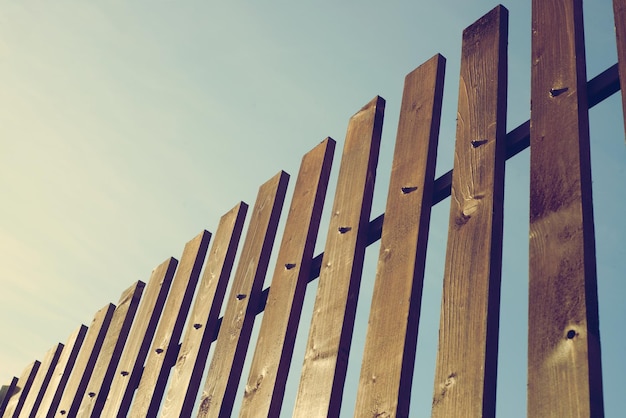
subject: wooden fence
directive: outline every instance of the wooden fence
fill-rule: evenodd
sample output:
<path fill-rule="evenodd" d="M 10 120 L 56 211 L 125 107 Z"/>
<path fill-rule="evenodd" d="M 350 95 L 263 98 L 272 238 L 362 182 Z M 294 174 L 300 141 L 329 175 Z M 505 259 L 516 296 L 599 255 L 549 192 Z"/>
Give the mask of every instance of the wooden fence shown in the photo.
<path fill-rule="evenodd" d="M 531 146 L 530 242 L 527 415 L 535 417 L 604 416 L 603 405 L 589 144 L 588 109 L 619 90 L 620 81 L 626 82 L 626 1 L 614 0 L 619 63 L 586 82 L 581 1 L 533 0 L 531 120 L 506 133 L 508 12 L 500 5 L 466 29 L 463 36 L 454 169 L 435 179 L 435 164 L 442 100 L 445 59 L 438 54 L 406 76 L 384 221 L 383 215 L 369 221 L 385 104 L 383 98 L 375 97 L 349 120 L 324 252 L 313 256 L 336 142 L 328 138 L 303 156 L 269 288 L 262 290 L 289 178 L 283 171 L 260 186 L 226 300 L 225 295 L 234 264 L 248 206 L 242 202 L 222 217 L 214 235 L 205 230 L 186 244 L 180 261 L 170 258 L 154 269 L 147 285 L 139 280 L 123 292 L 117 305 L 109 304 L 98 311 L 89 327 L 80 325 L 64 344 L 58 344 L 14 378 L 0 407 L 4 417 L 119 416 L 190 416 L 195 407 L 199 417 L 225 417 L 238 409 L 240 416 L 276 417 L 281 409 L 307 283 L 319 277 L 304 361 L 301 372 L 293 416 L 304 417 L 339 416 L 366 246 L 380 239 L 379 257 L 354 415 L 360 417 L 408 416 L 418 329 L 431 207 L 451 195 L 451 203 L 432 413 L 434 417 L 495 416 L 502 251 L 504 174 L 505 160 Z M 255 317 L 264 312 L 241 404 L 234 408 Z"/>

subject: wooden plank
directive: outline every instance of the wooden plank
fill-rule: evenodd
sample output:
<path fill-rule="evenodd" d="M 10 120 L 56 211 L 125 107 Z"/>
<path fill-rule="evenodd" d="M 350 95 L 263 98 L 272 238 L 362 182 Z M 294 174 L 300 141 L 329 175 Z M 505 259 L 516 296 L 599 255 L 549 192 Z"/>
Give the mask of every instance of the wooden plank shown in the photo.
<path fill-rule="evenodd" d="M 460 416 L 495 417 L 495 406 L 502 247 L 506 121 L 508 10 L 499 5 L 463 31 L 457 125 L 448 237 L 444 275 L 438 349 L 432 410 L 432 417 L 449 417 Z"/>
<path fill-rule="evenodd" d="M 21 411 L 20 416 L 26 417 L 30 416 L 32 412 L 37 410 L 42 400 L 43 396 L 52 377 L 56 365 L 62 352 L 64 346 L 62 343 L 58 343 L 47 351 L 42 361 L 35 379 L 32 384 Z"/>
<path fill-rule="evenodd" d="M 530 129 L 531 152 L 530 157 L 530 257 L 528 380 L 528 415 L 540 417 L 557 416 L 603 416 L 601 365 L 590 156 L 588 103 L 587 99 L 582 0 L 532 0 L 532 48 L 531 95 L 532 105 Z"/>
<path fill-rule="evenodd" d="M 171 366 L 177 355 L 178 344 L 196 286 L 203 266 L 211 236 L 211 233 L 205 230 L 186 244 L 172 284 L 171 290 L 165 305 L 162 318 L 157 329 L 131 409 L 129 416 L 141 416 L 152 417 L 157 415 L 168 378 Z"/>
<path fill-rule="evenodd" d="M 43 417 L 44 416 L 53 415 L 59 403 L 69 377 L 75 363 L 82 344 L 87 333 L 87 326 L 81 325 L 70 335 L 64 346 L 63 350 L 54 370 L 53 374 L 38 409 L 31 412 L 31 416 Z"/>
<path fill-rule="evenodd" d="M 73 368 L 68 380 L 59 404 L 55 412 L 51 410 L 48 414 L 49 417 L 55 416 L 60 417 L 68 415 L 75 416 L 92 373 L 115 309 L 115 305 L 109 304 L 99 310 L 95 315 L 88 330 Z"/>
<path fill-rule="evenodd" d="M 355 416 L 408 416 L 411 387 L 415 358 L 432 199 L 443 92 L 445 60 L 441 55 L 437 55 L 407 75 L 405 81 L 382 234 L 380 251 L 361 369 Z"/>
<path fill-rule="evenodd" d="M 13 377 L 11 381 L 8 385 L 2 385 L 2 395 L 3 395 L 0 399 L 0 413 L 3 414 L 13 394 L 17 389 L 18 381 L 18 377 Z"/>
<path fill-rule="evenodd" d="M 36 359 L 34 362 L 29 364 L 23 371 L 11 396 L 1 417 L 13 417 L 17 418 L 21 412 L 34 380 L 40 368 L 41 362 Z"/>
<path fill-rule="evenodd" d="M 122 293 L 114 313 L 107 333 L 90 379 L 78 408 L 78 416 L 90 416 L 99 398 L 104 403 L 122 351 L 126 341 L 145 286 L 142 281 L 137 281 Z"/>
<path fill-rule="evenodd" d="M 311 262 L 316 241 L 334 153 L 335 141 L 329 137 L 303 157 L 283 235 L 269 294 L 263 317 L 240 412 L 240 417 L 268 416 L 279 416 L 281 408 L 304 298 Z"/>
<path fill-rule="evenodd" d="M 92 417 L 100 417 L 126 416 L 141 375 L 143 366 L 159 320 L 178 262 L 175 258 L 169 258 L 153 270 L 137 313 L 127 341 L 111 383 L 111 387 L 105 402 L 97 400 L 92 413 Z"/>
<path fill-rule="evenodd" d="M 221 417 L 230 416 L 251 334 L 257 306 L 267 268 L 286 191 L 289 175 L 284 172 L 280 172 L 260 187 L 232 285 L 213 356 L 205 382 L 198 414 L 198 417 Z"/>
<path fill-rule="evenodd" d="M 214 334 L 215 334 L 220 311 L 233 265 L 243 226 L 248 206 L 244 202 L 240 202 L 220 219 L 204 272 L 186 329 L 160 417 L 172 417 L 191 416 Z"/>
<path fill-rule="evenodd" d="M 347 366 L 365 251 L 382 127 L 385 100 L 377 96 L 350 119 L 346 136 L 322 265 L 300 383 L 293 416 L 311 417 L 338 416 L 340 407 Z"/>
<path fill-rule="evenodd" d="M 625 86 L 626 86 L 626 0 L 613 0 L 614 18 L 615 24 L 617 48 L 619 77 L 621 86 Z M 622 87 L 621 90 L 624 119 L 624 125 L 626 131 L 626 88 Z"/>

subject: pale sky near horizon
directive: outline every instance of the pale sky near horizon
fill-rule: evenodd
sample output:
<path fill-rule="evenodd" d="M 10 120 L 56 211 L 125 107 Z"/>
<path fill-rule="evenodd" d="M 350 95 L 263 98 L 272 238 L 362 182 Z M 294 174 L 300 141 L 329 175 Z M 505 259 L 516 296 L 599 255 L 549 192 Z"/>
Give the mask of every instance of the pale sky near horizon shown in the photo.
<path fill-rule="evenodd" d="M 438 52 L 447 58 L 445 95 L 437 168 L 438 176 L 452 168 L 461 38 L 462 30 L 498 4 L 489 1 L 431 0 L 376 2 L 228 2 L 216 4 L 191 1 L 76 2 L 64 0 L 53 2 L 4 2 L 0 7 L 0 186 L 3 201 L 0 210 L 0 384 L 5 384 L 56 343 L 63 342 L 80 323 L 89 324 L 95 312 L 110 302 L 116 303 L 122 291 L 138 280 L 147 281 L 153 268 L 170 256 L 179 258 L 185 243 L 203 229 L 214 232 L 220 216 L 242 199 L 252 207 L 259 185 L 282 169 L 290 173 L 292 189 L 302 155 L 329 135 L 337 141 L 332 179 L 336 178 L 348 118 L 377 94 L 387 100 L 373 218 L 383 212 L 404 75 Z M 624 201 L 619 185 L 626 172 L 626 150 L 620 98 L 618 93 L 590 111 L 606 417 L 617 416 L 623 394 L 621 382 L 626 370 L 626 339 L 619 330 L 625 314 L 623 274 L 626 268 Z M 507 163 L 507 170 L 498 417 L 525 417 L 528 242 L 528 150 Z M 449 205 L 448 199 L 434 208 L 412 401 L 412 415 L 429 416 Z M 530 1 L 503 1 L 510 14 L 508 132 L 529 118 L 530 60 Z M 611 0 L 587 1 L 584 6 L 589 79 L 617 62 Z M 368 252 L 342 415 L 351 416 L 354 400 L 377 254 L 376 244 Z M 293 389 L 300 377 L 292 372 L 282 415 L 291 416 Z M 325 218 L 335 193 L 331 182 L 325 208 Z M 323 249 L 325 223 L 321 224 L 317 254 Z M 299 331 L 297 346 L 303 346 L 307 331 Z M 310 285 L 303 319 L 315 290 Z M 272 263 L 264 286 L 270 285 Z M 293 360 L 302 364 L 297 349 Z"/>

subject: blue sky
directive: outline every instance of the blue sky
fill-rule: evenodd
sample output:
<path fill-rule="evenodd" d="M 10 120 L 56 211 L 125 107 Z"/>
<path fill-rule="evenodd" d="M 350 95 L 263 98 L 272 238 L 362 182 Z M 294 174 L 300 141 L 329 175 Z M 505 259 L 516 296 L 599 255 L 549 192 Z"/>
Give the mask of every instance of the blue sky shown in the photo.
<path fill-rule="evenodd" d="M 259 185 L 282 169 L 290 173 L 294 184 L 301 156 L 328 135 L 339 141 L 332 179 L 336 176 L 348 118 L 377 94 L 386 99 L 386 113 L 372 219 L 383 212 L 404 75 L 438 52 L 448 58 L 437 174 L 452 168 L 461 38 L 462 30 L 498 4 L 486 1 L 420 0 L 414 1 L 221 2 L 173 1 L 3 3 L 0 7 L 0 175 L 0 250 L 3 255 L 0 265 L 0 383 L 6 383 L 82 323 L 89 324 L 94 313 L 137 280 L 148 280 L 151 270 L 169 256 L 179 257 L 185 243 L 203 229 L 214 231 L 220 216 L 242 199 L 252 205 Z M 619 332 L 626 310 L 620 296 L 626 291 L 621 275 L 626 269 L 626 222 L 619 209 L 625 202 L 618 183 L 625 177 L 626 149 L 619 96 L 615 95 L 591 111 L 591 129 L 606 416 L 616 416 L 620 402 L 626 340 Z M 525 417 L 528 241 L 528 154 L 527 150 L 507 163 L 507 171 L 498 416 Z M 448 199 L 434 208 L 412 402 L 414 416 L 428 416 L 430 407 L 449 205 Z M 508 130 L 529 119 L 530 57 L 530 1 L 504 1 L 510 13 Z M 585 2 L 588 73 L 589 79 L 617 61 L 610 0 Z M 352 413 L 378 248 L 374 244 L 368 251 L 343 410 L 346 417 Z M 298 371 L 307 332 L 301 329 L 294 357 Z M 315 285 L 309 287 L 303 318 L 308 322 Z M 288 390 L 283 410 L 287 417 L 291 414 L 293 390 Z M 317 253 L 321 251 L 326 230 L 322 222 Z M 333 197 L 332 185 L 327 195 L 325 219 Z M 297 386 L 298 373 L 291 373 L 288 387 Z"/>

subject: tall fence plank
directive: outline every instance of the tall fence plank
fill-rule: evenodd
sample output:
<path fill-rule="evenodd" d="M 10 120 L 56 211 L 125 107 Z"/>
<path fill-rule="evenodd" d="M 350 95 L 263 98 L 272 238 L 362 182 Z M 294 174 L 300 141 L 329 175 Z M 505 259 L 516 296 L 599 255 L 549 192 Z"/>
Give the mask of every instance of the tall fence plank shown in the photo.
<path fill-rule="evenodd" d="M 437 55 L 407 75 L 405 81 L 382 234 L 380 251 L 361 369 L 355 416 L 408 416 L 411 386 L 414 366 L 432 199 L 443 91 L 445 60 L 441 55 Z"/>
<path fill-rule="evenodd" d="M 111 384 L 111 388 L 105 400 L 101 393 L 97 398 L 91 417 L 105 416 L 103 417 L 125 416 L 128 411 L 132 399 L 142 373 L 142 369 L 172 282 L 178 262 L 175 258 L 169 258 L 153 270 L 147 285 L 132 328 L 130 336 L 125 346 Z"/>
<path fill-rule="evenodd" d="M 335 140 L 328 138 L 303 157 L 296 183 L 290 208 L 262 321 L 240 413 L 240 417 L 269 416 L 279 416 L 299 322 L 312 258 L 318 233 L 322 210 L 328 184 L 335 145 Z"/>
<path fill-rule="evenodd" d="M 557 416 L 603 416 L 601 369 L 590 159 L 589 129 L 582 8 L 581 0 L 532 0 L 532 56 L 531 85 L 530 222 L 530 259 L 528 377 L 528 415 L 540 417 Z"/>
<path fill-rule="evenodd" d="M 618 61 L 619 77 L 621 86 L 626 86 L 626 0 L 613 0 L 614 19 L 615 25 Z M 622 105 L 624 117 L 624 126 L 626 131 L 626 88 L 622 88 L 621 97 L 622 95 Z"/>
<path fill-rule="evenodd" d="M 60 417 L 68 415 L 75 416 L 79 405 L 87 386 L 110 324 L 115 308 L 114 304 L 108 304 L 99 310 L 95 315 L 90 325 L 71 373 L 56 411 L 50 410 L 48 413 L 48 418 L 53 416 Z"/>
<path fill-rule="evenodd" d="M 327 416 L 338 416 L 340 408 L 347 367 L 367 239 L 368 225 L 371 208 L 380 143 L 385 102 L 381 97 L 376 97 L 350 119 L 346 136 L 322 265 L 299 388 L 296 400 L 294 416 L 310 417 Z"/>
<path fill-rule="evenodd" d="M 169 374 L 170 368 L 177 355 L 178 345 L 184 324 L 207 252 L 211 235 L 206 229 L 186 244 L 173 281 L 172 286 L 163 311 L 163 315 L 159 323 L 130 412 L 130 416 L 144 416 L 149 417 L 156 416 L 159 409 Z"/>
<path fill-rule="evenodd" d="M 173 372 L 171 381 L 160 416 L 177 418 L 191 415 L 217 324 L 218 318 L 233 265 L 248 206 L 241 202 L 221 217 L 198 291 Z"/>
<path fill-rule="evenodd" d="M 54 370 L 53 375 L 40 404 L 37 410 L 32 411 L 31 416 L 44 417 L 49 413 L 53 414 L 57 407 L 60 401 L 68 379 L 76 361 L 79 352 L 87 333 L 87 326 L 81 325 L 71 334 L 64 346 L 63 350 Z"/>
<path fill-rule="evenodd" d="M 226 308 L 201 398 L 198 417 L 221 417 L 230 416 L 242 370 L 246 352 L 250 339 L 256 310 L 261 292 L 285 196 L 289 175 L 284 172 L 280 172 L 260 187 L 232 285 Z"/>
<path fill-rule="evenodd" d="M 122 293 L 112 317 L 111 323 L 92 373 L 78 408 L 78 416 L 90 416 L 98 398 L 105 399 L 122 351 L 126 341 L 145 286 L 142 281 L 138 281 Z"/>
<path fill-rule="evenodd" d="M 7 404 L 2 417 L 5 418 L 13 417 L 17 418 L 20 413 L 31 388 L 33 382 L 40 368 L 41 362 L 37 360 L 28 365 L 23 371 L 11 396 Z"/>
<path fill-rule="evenodd" d="M 508 12 L 503 6 L 498 6 L 465 30 L 463 37 L 455 151 L 448 236 L 444 277 L 438 349 L 432 410 L 432 417 L 454 417 L 458 416 L 495 417 L 495 402 L 502 247 L 506 113 Z"/>
<path fill-rule="evenodd" d="M 64 346 L 62 343 L 58 343 L 47 351 L 42 361 L 37 374 L 31 386 L 31 389 L 26 398 L 20 414 L 21 417 L 28 417 L 33 410 L 37 410 L 52 376 L 56 365 L 58 361 Z"/>

